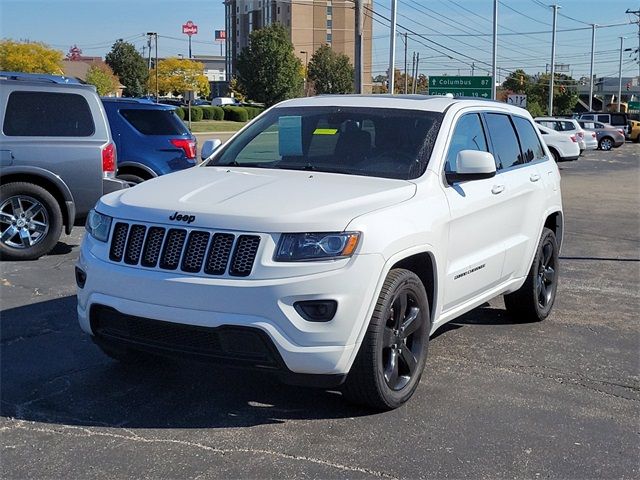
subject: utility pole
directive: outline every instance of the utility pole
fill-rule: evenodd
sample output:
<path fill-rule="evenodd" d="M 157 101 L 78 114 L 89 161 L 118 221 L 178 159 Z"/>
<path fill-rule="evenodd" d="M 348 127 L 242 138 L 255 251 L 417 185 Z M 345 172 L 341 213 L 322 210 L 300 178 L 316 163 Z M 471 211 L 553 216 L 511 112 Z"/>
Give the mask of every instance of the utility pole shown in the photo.
<path fill-rule="evenodd" d="M 551 116 L 553 115 L 553 97 L 555 70 L 555 59 L 556 37 L 557 15 L 558 10 L 560 7 L 556 4 L 552 5 L 553 11 L 552 38 L 551 61 L 550 68 L 551 72 L 550 83 L 549 95 L 548 108 L 548 115 Z"/>
<path fill-rule="evenodd" d="M 158 36 L 157 32 L 147 32 L 147 36 L 149 37 L 148 41 L 149 51 L 149 70 L 151 66 L 151 38 L 153 37 L 155 41 L 155 62 L 154 66 L 155 70 L 155 78 L 156 102 L 157 104 L 159 99 L 158 82 Z"/>
<path fill-rule="evenodd" d="M 627 9 L 625 13 L 629 14 L 633 14 L 637 16 L 638 18 L 637 25 L 638 23 L 638 52 L 637 50 L 638 58 L 638 74 L 640 78 L 640 9 L 633 11 Z"/>
<path fill-rule="evenodd" d="M 396 14 L 397 6 L 397 0 L 391 0 L 391 16 L 390 47 L 389 66 L 388 79 L 389 93 L 393 95 L 394 93 L 394 88 L 395 58 L 396 32 L 396 24 L 397 18 Z"/>
<path fill-rule="evenodd" d="M 492 84 L 491 95 L 493 100 L 497 99 L 496 98 L 496 91 L 497 69 L 497 45 L 498 37 L 497 39 L 498 25 L 498 0 L 494 0 L 493 11 L 493 40 L 492 63 Z"/>
<path fill-rule="evenodd" d="M 589 111 L 594 110 L 592 105 L 593 101 L 594 77 L 593 79 L 594 71 L 594 60 L 595 46 L 596 24 L 592 24 L 592 33 L 591 50 L 590 73 L 590 78 L 589 101 Z"/>
<path fill-rule="evenodd" d="M 619 67 L 619 83 L 617 103 L 617 112 L 621 112 L 621 104 L 622 82 L 622 67 L 623 53 L 623 49 L 624 37 L 620 36 L 620 44 Z"/>
<path fill-rule="evenodd" d="M 415 69 L 415 73 L 413 87 L 413 94 L 417 94 L 418 73 L 419 69 L 419 51 L 416 56 Z"/>
<path fill-rule="evenodd" d="M 412 91 L 413 93 L 413 88 L 415 84 L 415 78 L 416 58 L 416 53 L 414 50 L 412 58 L 412 71 L 411 75 L 412 79 Z"/>
<path fill-rule="evenodd" d="M 407 61 L 407 49 L 408 45 L 407 32 L 405 32 L 404 35 L 404 66 L 405 80 L 404 93 L 407 94 L 408 92 L 408 82 Z"/>
<path fill-rule="evenodd" d="M 363 0 L 355 0 L 355 40 L 354 55 L 355 91 L 358 95 L 363 93 L 363 57 L 362 53 L 363 49 L 363 37 L 362 33 L 363 13 Z"/>

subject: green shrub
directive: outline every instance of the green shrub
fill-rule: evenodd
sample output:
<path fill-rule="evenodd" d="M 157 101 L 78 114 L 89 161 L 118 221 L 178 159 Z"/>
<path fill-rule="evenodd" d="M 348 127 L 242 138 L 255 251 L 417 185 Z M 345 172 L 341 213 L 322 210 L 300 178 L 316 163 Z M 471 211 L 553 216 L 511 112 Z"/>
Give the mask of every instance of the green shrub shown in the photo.
<path fill-rule="evenodd" d="M 203 109 L 200 107 L 191 107 L 191 119 L 193 122 L 197 122 L 202 120 L 203 118 Z"/>
<path fill-rule="evenodd" d="M 224 120 L 240 122 L 244 122 L 248 121 L 248 113 L 245 107 L 229 106 L 225 106 L 221 108 L 223 108 L 224 112 Z"/>
<path fill-rule="evenodd" d="M 223 109 L 221 107 L 217 106 L 212 106 L 214 107 L 211 107 L 213 111 L 213 120 L 217 120 L 220 121 L 224 119 L 225 113 Z"/>
<path fill-rule="evenodd" d="M 202 106 L 198 107 L 201 108 L 203 113 L 203 119 L 206 120 L 213 120 L 214 115 L 213 108 L 214 107 L 208 106 Z"/>
<path fill-rule="evenodd" d="M 185 111 L 183 108 L 179 107 L 175 109 L 175 112 L 180 119 L 183 120 L 185 119 Z"/>

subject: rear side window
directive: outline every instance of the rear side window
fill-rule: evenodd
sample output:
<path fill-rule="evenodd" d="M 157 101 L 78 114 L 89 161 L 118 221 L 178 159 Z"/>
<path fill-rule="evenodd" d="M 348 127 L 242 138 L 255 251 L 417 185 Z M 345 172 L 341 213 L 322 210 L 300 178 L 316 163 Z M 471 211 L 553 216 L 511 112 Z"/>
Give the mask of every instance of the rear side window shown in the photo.
<path fill-rule="evenodd" d="M 559 122 L 561 126 L 562 131 L 572 131 L 576 130 L 575 124 L 573 122 L 567 121 L 561 121 L 563 122 Z"/>
<path fill-rule="evenodd" d="M 447 155 L 445 167 L 446 172 L 456 172 L 456 162 L 458 153 L 463 150 L 469 150 L 488 151 L 487 147 L 487 143 L 482 123 L 478 114 L 467 114 L 460 118 L 457 123 L 452 138 Z"/>
<path fill-rule="evenodd" d="M 93 135 L 95 128 L 90 108 L 85 98 L 79 94 L 26 91 L 14 91 L 9 96 L 3 126 L 4 135 L 12 136 L 87 137 Z"/>
<path fill-rule="evenodd" d="M 583 115 L 581 118 L 584 120 L 594 120 L 594 115 Z"/>
<path fill-rule="evenodd" d="M 135 128 L 140 133 L 144 135 L 179 135 L 188 134 L 189 132 L 186 126 L 177 116 L 174 110 L 144 109 L 121 109 L 120 113 L 125 120 Z"/>
<path fill-rule="evenodd" d="M 598 115 L 597 118 L 598 121 L 601 122 L 605 123 L 609 123 L 610 121 L 609 115 Z"/>
<path fill-rule="evenodd" d="M 611 114 L 611 124 L 617 126 L 622 125 L 626 125 L 627 121 L 625 115 L 619 114 Z"/>
<path fill-rule="evenodd" d="M 517 164 L 521 163 L 521 154 L 518 140 L 509 116 L 502 114 L 487 113 L 486 118 L 489 134 L 491 138 L 498 169 L 505 169 Z"/>
<path fill-rule="evenodd" d="M 517 163 L 521 164 L 544 159 L 545 155 L 543 148 L 532 124 L 525 118 L 514 116 L 512 118 L 518 134 L 522 153 Z"/>

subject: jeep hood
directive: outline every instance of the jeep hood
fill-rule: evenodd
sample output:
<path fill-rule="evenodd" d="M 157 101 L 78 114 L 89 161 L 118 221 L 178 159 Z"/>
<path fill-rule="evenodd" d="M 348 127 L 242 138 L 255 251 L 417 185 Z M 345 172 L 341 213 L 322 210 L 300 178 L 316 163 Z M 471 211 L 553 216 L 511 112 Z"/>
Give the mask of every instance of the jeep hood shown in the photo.
<path fill-rule="evenodd" d="M 276 170 L 253 168 L 200 167 L 178 172 L 147 181 L 134 187 L 103 196 L 98 207 L 100 212 L 120 219 L 194 227 L 271 233 L 313 231 L 342 231 L 354 217 L 408 200 L 415 194 L 416 186 L 411 181 L 307 171 Z M 176 213 L 196 217 L 191 222 L 168 219 Z"/>

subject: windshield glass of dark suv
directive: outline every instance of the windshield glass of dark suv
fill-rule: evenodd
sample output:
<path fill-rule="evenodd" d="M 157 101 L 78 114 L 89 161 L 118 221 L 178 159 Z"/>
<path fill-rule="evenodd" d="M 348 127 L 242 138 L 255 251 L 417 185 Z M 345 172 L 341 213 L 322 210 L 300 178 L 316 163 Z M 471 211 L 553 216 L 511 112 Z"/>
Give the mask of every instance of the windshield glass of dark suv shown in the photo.
<path fill-rule="evenodd" d="M 244 130 L 207 164 L 211 166 L 230 166 L 317 171 L 409 180 L 419 177 L 425 170 L 444 114 L 435 112 L 378 108 L 336 107 L 290 108 L 283 107 L 271 109 Z"/>

